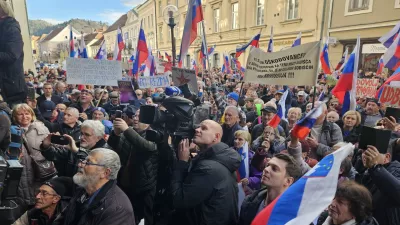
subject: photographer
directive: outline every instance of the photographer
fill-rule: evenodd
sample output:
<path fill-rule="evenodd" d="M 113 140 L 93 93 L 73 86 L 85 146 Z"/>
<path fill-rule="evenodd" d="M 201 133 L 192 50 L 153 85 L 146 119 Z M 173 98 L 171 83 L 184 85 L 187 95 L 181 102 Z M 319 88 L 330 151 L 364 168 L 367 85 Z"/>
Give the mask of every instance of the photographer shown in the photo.
<path fill-rule="evenodd" d="M 148 124 L 139 123 L 140 110 L 138 108 L 131 117 L 133 120 L 132 127 L 129 127 L 123 119 L 117 117 L 114 121 L 114 130 L 108 140 L 108 144 L 119 154 L 122 166 L 119 178 L 119 185 L 125 192 L 131 201 L 134 210 L 137 224 L 143 217 L 145 220 L 145 224 L 153 224 L 153 208 L 157 182 L 158 160 L 158 152 L 157 145 L 153 142 L 147 141 L 145 135 L 146 131 L 150 128 Z M 130 106 L 130 110 L 134 109 Z"/>
<path fill-rule="evenodd" d="M 52 143 L 52 139 L 53 133 L 48 135 L 43 141 L 42 145 L 40 147 L 42 155 L 49 161 L 53 161 L 57 169 L 59 176 L 64 176 L 71 177 L 77 172 L 79 160 L 81 159 L 85 159 L 90 151 L 96 148 L 107 148 L 107 144 L 103 137 L 105 129 L 103 124 L 99 121 L 87 120 L 81 124 L 81 138 L 79 142 L 75 142 L 74 138 L 64 133 L 63 137 L 68 140 L 68 145 L 63 146 L 56 143 Z"/>

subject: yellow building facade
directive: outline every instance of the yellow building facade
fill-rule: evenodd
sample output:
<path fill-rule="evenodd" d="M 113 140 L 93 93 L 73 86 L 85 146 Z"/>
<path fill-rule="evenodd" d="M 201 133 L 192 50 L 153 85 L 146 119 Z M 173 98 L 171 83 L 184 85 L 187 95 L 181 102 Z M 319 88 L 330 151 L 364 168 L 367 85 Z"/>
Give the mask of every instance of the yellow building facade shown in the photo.
<path fill-rule="evenodd" d="M 216 45 L 215 52 L 209 56 L 210 63 L 212 67 L 221 67 L 224 54 L 234 55 L 236 48 L 240 45 L 247 43 L 250 39 L 261 31 L 260 48 L 266 50 L 271 33 L 271 29 L 273 26 L 274 52 L 290 47 L 300 31 L 302 34 L 302 43 L 305 43 L 320 40 L 320 34 L 323 4 L 324 0 L 202 0 L 203 8 L 205 32 L 208 46 Z M 188 5 L 188 0 L 178 0 L 174 1 L 166 0 L 156 0 L 157 22 L 157 39 L 159 50 L 171 54 L 171 46 L 170 29 L 164 20 L 162 13 L 166 6 L 171 4 L 177 6 L 179 11 L 177 16 L 178 24 L 175 29 L 176 47 L 178 56 Z M 190 67 L 190 59 L 197 59 L 201 43 L 200 29 L 197 38 L 190 47 L 188 55 L 184 57 L 184 63 L 185 67 Z M 239 57 L 239 60 L 244 66 L 249 53 L 249 49 Z"/>

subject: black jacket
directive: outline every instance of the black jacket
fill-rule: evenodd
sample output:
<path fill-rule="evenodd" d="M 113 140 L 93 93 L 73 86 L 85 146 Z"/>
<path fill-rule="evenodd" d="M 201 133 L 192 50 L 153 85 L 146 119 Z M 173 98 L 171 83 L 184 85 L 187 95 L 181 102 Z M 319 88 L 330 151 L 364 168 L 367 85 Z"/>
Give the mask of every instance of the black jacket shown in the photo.
<path fill-rule="evenodd" d="M 243 129 L 237 122 L 234 126 L 230 127 L 229 127 L 225 124 L 222 125 L 223 133 L 221 141 L 222 142 L 226 144 L 230 147 L 233 147 L 234 145 L 234 140 L 235 138 L 234 133 L 239 130 L 243 130 Z"/>
<path fill-rule="evenodd" d="M 75 103 L 73 104 L 72 104 L 68 107 L 73 107 L 77 109 L 78 109 L 79 113 L 85 113 L 90 121 L 91 118 L 92 120 L 92 113 L 94 108 L 95 107 L 91 105 L 84 111 L 80 103 Z"/>
<path fill-rule="evenodd" d="M 400 224 L 400 163 L 397 161 L 393 161 L 385 166 L 378 166 L 372 169 L 367 170 L 364 174 L 360 174 L 356 176 L 356 180 L 363 185 L 368 188 L 372 195 L 373 203 L 373 215 L 380 224 Z"/>
<path fill-rule="evenodd" d="M 10 119 L 11 115 L 11 111 L 10 109 L 5 102 L 0 102 L 0 153 L 1 151 L 5 152 L 8 148 L 11 141 L 11 133 L 10 131 L 11 123 Z"/>
<path fill-rule="evenodd" d="M 110 117 L 111 115 L 115 114 L 115 111 L 118 110 L 123 110 L 123 106 L 119 105 L 112 105 L 111 102 L 111 101 L 103 105 L 104 110 L 105 110 Z"/>
<path fill-rule="evenodd" d="M 41 151 L 42 155 L 47 159 L 45 160 L 53 161 L 56 168 L 58 172 L 58 176 L 62 176 L 71 177 L 76 174 L 78 167 L 79 160 L 83 160 L 87 157 L 90 150 L 97 148 L 108 148 L 107 144 L 104 139 L 100 139 L 92 149 L 87 150 L 83 148 L 79 147 L 79 142 L 75 143 L 79 149 L 77 153 L 74 153 L 68 149 L 62 146 L 57 145 L 53 145 L 46 149 L 41 147 Z"/>
<path fill-rule="evenodd" d="M 69 201 L 61 200 L 58 204 L 52 218 L 48 218 L 48 216 L 42 212 L 42 210 L 34 208 L 28 211 L 27 213 L 29 224 L 32 224 L 32 219 L 36 219 L 38 223 L 36 224 L 39 225 L 62 225 L 64 220 L 61 214 L 61 213 L 68 205 Z"/>
<path fill-rule="evenodd" d="M 120 170 L 119 184 L 124 190 L 128 189 L 134 193 L 137 194 L 156 188 L 158 163 L 158 156 L 157 145 L 153 142 L 145 140 L 145 132 L 137 133 L 133 128 L 128 128 L 124 133 L 117 137 L 113 131 L 110 136 L 107 143 L 111 147 L 117 152 L 120 157 L 122 166 Z"/>
<path fill-rule="evenodd" d="M 65 220 L 64 225 L 135 225 L 134 214 L 131 204 L 125 193 L 117 186 L 115 180 L 110 180 L 103 186 L 94 198 L 90 205 L 88 205 L 89 198 L 84 189 L 79 189 L 72 199 L 68 207 L 63 214 Z"/>
<path fill-rule="evenodd" d="M 172 197 L 174 206 L 178 211 L 176 219 L 181 220 L 174 224 L 197 225 L 229 225 L 236 224 L 238 220 L 238 200 L 237 196 L 238 190 L 236 180 L 235 171 L 239 168 L 241 159 L 240 155 L 234 150 L 222 142 L 212 146 L 212 147 L 196 156 L 190 163 L 182 161 L 178 161 L 173 172 L 171 184 Z"/>
<path fill-rule="evenodd" d="M 263 188 L 254 192 L 250 195 L 246 197 L 242 203 L 240 213 L 239 225 L 250 225 L 253 220 L 256 216 L 260 205 L 262 201 L 266 198 L 267 193 L 267 189 Z"/>
<path fill-rule="evenodd" d="M 24 57 L 23 46 L 24 44 L 22 39 L 20 25 L 15 19 L 10 17 L 5 18 L 0 20 L 0 92 L 4 99 L 8 104 L 19 103 L 26 100 L 27 94 L 27 86 L 24 79 L 23 63 Z"/>
<path fill-rule="evenodd" d="M 56 95 L 52 94 L 51 99 L 51 101 L 55 103 L 56 105 L 62 103 L 63 103 L 63 101 L 61 97 Z M 40 96 L 36 98 L 38 107 L 40 107 L 40 106 L 43 102 L 47 100 L 45 96 L 43 95 Z"/>

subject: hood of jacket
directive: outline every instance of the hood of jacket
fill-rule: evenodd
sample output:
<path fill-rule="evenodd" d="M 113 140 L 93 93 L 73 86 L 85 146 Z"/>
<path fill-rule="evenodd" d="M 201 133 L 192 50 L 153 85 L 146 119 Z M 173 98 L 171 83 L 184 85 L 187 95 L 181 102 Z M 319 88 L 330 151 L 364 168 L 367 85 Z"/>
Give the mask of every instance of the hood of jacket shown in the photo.
<path fill-rule="evenodd" d="M 6 102 L 2 101 L 0 103 L 0 110 L 2 110 L 6 112 L 7 114 L 11 115 L 11 110 L 8 106 Z"/>
<path fill-rule="evenodd" d="M 214 145 L 207 150 L 202 154 L 201 154 L 203 158 L 210 160 L 213 160 L 218 162 L 225 166 L 230 172 L 234 172 L 235 171 L 239 168 L 241 160 L 241 158 L 238 152 L 224 143 L 221 142 Z"/>

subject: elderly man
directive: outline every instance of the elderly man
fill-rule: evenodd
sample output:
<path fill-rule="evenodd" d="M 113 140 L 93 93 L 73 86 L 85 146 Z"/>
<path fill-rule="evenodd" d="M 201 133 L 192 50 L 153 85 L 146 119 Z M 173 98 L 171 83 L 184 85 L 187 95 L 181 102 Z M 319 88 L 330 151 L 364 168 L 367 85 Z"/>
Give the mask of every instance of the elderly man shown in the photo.
<path fill-rule="evenodd" d="M 262 113 L 261 120 L 261 124 L 256 124 L 258 123 L 257 119 L 253 122 L 253 128 L 251 135 L 252 140 L 255 140 L 261 135 L 265 128 L 275 115 L 277 113 L 277 109 L 272 106 L 267 105 L 267 106 L 262 109 L 261 112 Z M 286 129 L 288 132 L 289 127 L 287 122 L 285 120 L 281 120 L 279 125 L 278 126 L 278 130 L 280 135 L 282 136 L 286 136 Z"/>
<path fill-rule="evenodd" d="M 108 115 L 114 115 L 116 110 L 122 110 L 122 106 L 120 104 L 119 93 L 115 91 L 114 91 L 109 94 L 110 101 L 108 103 L 104 104 L 103 108 L 104 108 Z"/>
<path fill-rule="evenodd" d="M 221 141 L 226 144 L 230 147 L 234 147 L 234 138 L 235 140 L 234 134 L 236 131 L 244 129 L 239 125 L 239 109 L 233 106 L 227 106 L 225 110 L 225 120 L 223 126 L 222 124 L 223 133 Z"/>
<path fill-rule="evenodd" d="M 158 161 L 159 155 L 157 145 L 156 143 L 146 140 L 146 131 L 150 128 L 148 124 L 139 123 L 140 110 L 136 110 L 135 114 L 131 117 L 133 121 L 131 127 L 123 120 L 119 118 L 114 119 L 114 131 L 110 136 L 107 143 L 116 151 L 122 160 L 122 168 L 119 179 L 119 185 L 129 197 L 135 212 L 136 221 L 138 224 L 140 220 L 144 218 L 146 224 L 153 224 L 153 210 L 154 199 L 156 192 L 157 181 Z"/>
<path fill-rule="evenodd" d="M 33 224 L 38 225 L 61 224 L 63 220 L 61 213 L 67 206 L 69 201 L 62 200 L 62 198 L 72 186 L 72 182 L 71 178 L 61 177 L 56 177 L 42 184 L 38 190 L 36 196 L 36 202 L 35 207 L 31 209 L 26 212 L 18 219 L 12 225 L 29 225 Z M 32 222 L 36 220 L 36 223 Z"/>
<path fill-rule="evenodd" d="M 102 148 L 92 150 L 87 157 L 79 162 L 79 167 L 78 171 L 73 177 L 73 182 L 80 187 L 73 198 L 64 214 L 65 218 L 64 225 L 83 225 L 87 224 L 96 225 L 135 225 L 134 214 L 130 201 L 126 195 L 117 185 L 116 179 L 121 165 L 119 155 L 111 150 Z"/>
<path fill-rule="evenodd" d="M 64 176 L 71 177 L 75 174 L 77 170 L 77 166 L 80 159 L 84 159 L 92 149 L 103 147 L 107 147 L 106 142 L 104 139 L 105 131 L 105 126 L 99 121 L 87 120 L 81 124 L 81 139 L 77 142 L 69 135 L 65 134 L 63 135 L 70 143 L 66 146 L 55 145 L 51 143 L 51 136 L 55 134 L 49 134 L 43 141 L 41 148 L 41 152 L 44 157 L 49 161 L 53 161 L 55 165 L 60 176 Z"/>
<path fill-rule="evenodd" d="M 91 115 L 94 108 L 94 107 L 92 104 L 92 103 L 94 96 L 93 91 L 88 89 L 83 89 L 80 94 L 80 98 L 78 103 L 72 104 L 69 106 L 72 107 L 77 108 L 80 114 L 79 113 L 80 120 L 85 121 L 83 120 L 91 119 Z"/>
<path fill-rule="evenodd" d="M 205 119 L 195 131 L 195 135 L 193 141 L 200 149 L 199 154 L 190 162 L 189 140 L 187 139 L 181 141 L 178 147 L 178 161 L 173 172 L 171 186 L 173 205 L 177 211 L 173 224 L 187 224 L 185 225 L 200 224 L 227 225 L 236 224 L 238 220 L 238 206 L 236 177 L 234 173 L 239 167 L 241 159 L 240 155 L 233 149 L 221 142 L 222 134 L 222 127 L 214 121 Z"/>
<path fill-rule="evenodd" d="M 380 111 L 380 104 L 377 99 L 371 98 L 369 99 L 367 99 L 366 104 L 365 111 L 361 113 L 362 119 L 362 120 L 361 124 L 365 126 L 371 127 L 375 127 L 377 122 L 383 118 L 383 114 Z"/>
<path fill-rule="evenodd" d="M 58 96 L 62 99 L 62 103 L 68 103 L 69 101 L 67 94 L 65 93 L 66 89 L 66 84 L 64 82 L 60 81 L 55 84 L 55 90 L 53 94 L 56 96 Z"/>

